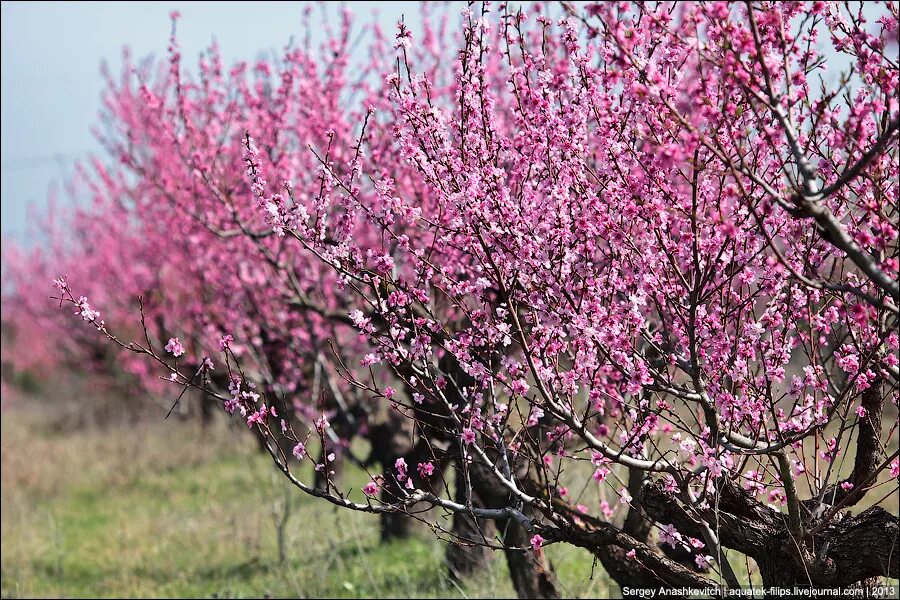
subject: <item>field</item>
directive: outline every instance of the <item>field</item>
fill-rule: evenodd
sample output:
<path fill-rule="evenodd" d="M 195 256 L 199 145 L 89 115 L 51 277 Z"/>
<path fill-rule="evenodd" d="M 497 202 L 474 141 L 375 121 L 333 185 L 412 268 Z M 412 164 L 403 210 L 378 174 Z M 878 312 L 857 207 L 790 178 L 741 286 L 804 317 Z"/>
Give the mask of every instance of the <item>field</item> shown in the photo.
<path fill-rule="evenodd" d="M 408 540 L 384 545 L 379 543 L 377 518 L 343 511 L 289 489 L 249 437 L 220 423 L 205 430 L 194 424 L 158 418 L 127 426 L 70 428 L 47 425 L 33 406 L 17 405 L 2 410 L 2 597 L 264 597 L 514 597 L 502 555 L 496 555 L 485 571 L 458 587 L 445 576 L 442 545 L 424 528 Z M 566 597 L 603 597 L 620 593 L 598 566 L 593 575 L 590 555 L 572 548 L 552 547 L 547 549 Z M 284 528 L 284 562 L 279 562 L 277 523 L 286 513 L 289 517 Z M 358 488 L 364 478 L 360 471 L 349 471 L 347 484 Z"/>

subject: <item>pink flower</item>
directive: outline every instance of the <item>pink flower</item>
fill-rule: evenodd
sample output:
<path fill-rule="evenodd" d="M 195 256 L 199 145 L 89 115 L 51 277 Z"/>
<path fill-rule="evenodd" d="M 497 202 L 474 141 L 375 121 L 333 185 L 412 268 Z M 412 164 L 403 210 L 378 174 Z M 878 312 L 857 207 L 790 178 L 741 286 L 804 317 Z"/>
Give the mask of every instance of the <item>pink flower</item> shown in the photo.
<path fill-rule="evenodd" d="M 293 449 L 292 453 L 298 460 L 302 460 L 306 453 L 305 445 L 301 442 L 298 442 Z"/>
<path fill-rule="evenodd" d="M 845 481 L 840 484 L 840 487 L 845 491 L 849 491 L 853 489 L 854 488 L 854 484 L 850 482 Z"/>
<path fill-rule="evenodd" d="M 700 569 L 706 569 L 710 568 L 713 557 L 708 555 L 702 555 L 698 554 L 695 558 L 695 562 L 696 566 Z"/>
<path fill-rule="evenodd" d="M 593 479 L 599 483 L 604 481 L 609 473 L 609 469 L 602 467 L 598 467 L 592 476 Z"/>
<path fill-rule="evenodd" d="M 681 535 L 672 524 L 662 526 L 660 530 L 659 540 L 660 544 L 666 544 L 675 549 L 681 542 L 683 540 Z"/>
<path fill-rule="evenodd" d="M 540 419 L 545 415 L 544 411 L 539 407 L 533 407 L 531 412 L 527 420 L 526 425 L 532 427 L 538 424 Z"/>
<path fill-rule="evenodd" d="M 609 459 L 605 457 L 602 453 L 598 451 L 594 451 L 592 454 L 591 461 L 592 465 L 598 467 L 607 462 L 609 462 Z"/>
<path fill-rule="evenodd" d="M 626 487 L 622 487 L 619 492 L 620 496 L 620 504 L 629 504 L 633 499 Z"/>
<path fill-rule="evenodd" d="M 476 439 L 476 435 L 474 431 L 470 428 L 465 428 L 462 432 L 462 439 L 466 445 L 470 445 L 474 443 Z"/>
<path fill-rule="evenodd" d="M 93 310 L 90 306 L 86 297 L 82 295 L 76 305 L 79 311 L 74 314 L 79 315 L 84 321 L 93 322 L 100 317 L 99 311 Z"/>
<path fill-rule="evenodd" d="M 626 553 L 626 557 L 631 560 L 634 560 L 636 557 L 636 549 L 632 549 L 627 552 Z"/>
<path fill-rule="evenodd" d="M 421 479 L 425 479 L 429 477 L 433 474 L 434 470 L 434 466 L 432 462 L 427 462 L 425 463 L 418 463 L 417 468 L 418 473 Z"/>
<path fill-rule="evenodd" d="M 252 427 L 256 423 L 260 424 L 264 424 L 268 415 L 268 409 L 264 403 L 257 411 L 250 414 L 247 418 L 247 423 L 248 427 Z"/>
<path fill-rule="evenodd" d="M 868 320 L 868 310 L 862 303 L 858 303 L 853 305 L 850 309 L 850 316 L 856 321 L 859 326 L 864 327 Z"/>
<path fill-rule="evenodd" d="M 321 415 L 320 417 L 316 419 L 315 423 L 315 427 L 317 431 L 321 434 L 327 430 L 330 425 L 329 421 L 325 415 Z"/>
<path fill-rule="evenodd" d="M 868 415 L 866 408 L 862 406 L 858 406 L 856 410 L 856 413 L 859 418 L 864 418 Z"/>
<path fill-rule="evenodd" d="M 526 394 L 530 386 L 522 379 L 517 379 L 512 382 L 511 387 L 512 391 L 517 394 L 522 395 Z"/>
<path fill-rule="evenodd" d="M 363 493 L 367 496 L 374 497 L 378 493 L 379 487 L 377 482 L 373 479 L 362 488 Z"/>
<path fill-rule="evenodd" d="M 219 346 L 221 351 L 226 351 L 230 346 L 233 341 L 232 335 L 226 333 L 220 340 Z"/>
<path fill-rule="evenodd" d="M 399 481 L 403 481 L 407 479 L 407 472 L 408 466 L 404 458 L 402 457 L 395 460 L 395 468 L 397 472 L 397 478 Z"/>
<path fill-rule="evenodd" d="M 900 475 L 900 457 L 893 460 L 890 464 L 890 473 L 891 477 L 896 478 Z"/>
<path fill-rule="evenodd" d="M 545 541 L 543 537 L 539 534 L 535 534 L 530 541 L 531 547 L 536 551 L 540 549 Z"/>
<path fill-rule="evenodd" d="M 168 342 L 165 347 L 165 350 L 170 353 L 177 358 L 185 353 L 184 347 L 177 337 L 175 338 L 170 338 Z"/>

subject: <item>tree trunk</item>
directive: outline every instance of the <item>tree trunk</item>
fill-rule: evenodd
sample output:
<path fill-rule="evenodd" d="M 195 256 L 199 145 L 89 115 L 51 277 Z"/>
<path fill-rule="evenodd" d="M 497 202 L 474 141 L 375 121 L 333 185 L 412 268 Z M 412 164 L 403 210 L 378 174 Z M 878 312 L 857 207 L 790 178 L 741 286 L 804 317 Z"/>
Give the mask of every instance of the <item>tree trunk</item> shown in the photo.
<path fill-rule="evenodd" d="M 545 555 L 542 549 L 536 551 L 530 548 L 530 539 L 527 531 L 516 521 L 510 518 L 497 519 L 496 526 L 502 542 L 505 547 L 505 554 L 513 585 L 519 598 L 559 598 L 555 577 L 546 561 Z M 485 467 L 479 463 L 474 463 L 468 467 L 468 475 L 473 491 L 484 503 L 487 508 L 509 507 L 511 500 L 508 493 L 495 479 L 493 474 Z M 528 475 L 528 463 L 524 461 L 512 468 L 517 469 L 518 480 L 523 481 Z M 459 472 L 456 476 L 464 482 L 465 473 Z"/>
<path fill-rule="evenodd" d="M 401 416 L 391 411 L 387 420 L 372 427 L 369 434 L 371 446 L 371 454 L 367 462 L 378 462 L 381 466 L 384 480 L 380 494 L 381 500 L 387 503 L 393 503 L 404 494 L 396 479 L 395 464 L 396 459 L 408 455 L 413 447 L 413 435 L 412 424 Z M 410 517 L 399 513 L 382 513 L 380 517 L 381 523 L 381 541 L 386 541 L 397 538 L 408 537 L 410 530 Z M 415 469 L 414 462 L 410 468 Z"/>
<path fill-rule="evenodd" d="M 621 587 L 641 589 L 668 587 L 667 583 L 649 568 L 640 562 L 626 556 L 626 550 L 618 546 L 608 544 L 597 547 L 593 552 L 610 577 Z M 641 502 L 642 490 L 646 481 L 646 472 L 636 469 L 629 469 L 628 489 L 633 498 L 622 531 L 635 540 L 648 545 L 653 523 L 646 517 Z M 665 546 L 661 548 L 663 554 L 687 568 L 694 569 L 694 565 L 689 553 L 680 548 L 674 549 Z"/>
<path fill-rule="evenodd" d="M 463 578 L 485 567 L 492 556 L 492 551 L 480 543 L 485 538 L 489 540 L 494 536 L 493 524 L 490 520 L 478 519 L 469 513 L 455 512 L 453 516 L 452 532 L 455 539 L 447 545 L 446 559 L 449 576 L 453 579 L 459 581 Z M 467 501 L 467 490 L 463 477 L 457 476 L 454 483 L 454 501 L 464 505 Z M 472 505 L 477 506 L 485 505 L 473 490 Z"/>
<path fill-rule="evenodd" d="M 498 520 L 497 524 L 505 549 L 506 559 L 513 585 L 519 598 L 555 599 L 560 597 L 555 580 L 555 576 L 547 564 L 543 549 L 531 550 L 528 534 L 522 526 L 514 520 L 509 518 Z M 529 548 L 526 550 L 519 550 L 520 547 Z"/>
<path fill-rule="evenodd" d="M 900 526 L 896 517 L 877 505 L 855 516 L 836 515 L 828 526 L 807 537 L 804 543 L 812 558 L 809 564 L 799 564 L 792 537 L 787 530 L 786 516 L 758 501 L 732 481 L 721 480 L 718 510 L 714 515 L 710 509 L 696 511 L 708 522 L 716 522 L 721 544 L 752 557 L 757 562 L 765 587 L 849 587 L 866 583 L 874 577 L 896 577 L 900 576 Z M 695 520 L 673 496 L 662 490 L 659 485 L 649 484 L 644 487 L 643 501 L 645 509 L 657 522 L 675 525 L 680 532 L 697 537 L 701 535 Z M 808 530 L 814 529 L 815 522 L 806 523 Z"/>

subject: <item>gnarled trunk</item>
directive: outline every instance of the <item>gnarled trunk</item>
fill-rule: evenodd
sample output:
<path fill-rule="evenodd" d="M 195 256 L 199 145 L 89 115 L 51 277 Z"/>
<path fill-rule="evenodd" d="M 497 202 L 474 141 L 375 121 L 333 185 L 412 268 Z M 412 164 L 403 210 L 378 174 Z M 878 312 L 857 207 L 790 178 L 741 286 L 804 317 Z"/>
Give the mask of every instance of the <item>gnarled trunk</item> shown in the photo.
<path fill-rule="evenodd" d="M 807 530 L 815 532 L 803 541 L 811 558 L 805 565 L 799 562 L 793 539 L 788 531 L 786 516 L 758 501 L 731 481 L 723 480 L 720 486 L 718 513 L 712 516 L 708 509 L 699 512 L 710 522 L 715 522 L 722 546 L 734 549 L 753 558 L 757 562 L 765 587 L 849 587 L 867 582 L 873 578 L 886 576 L 896 578 L 900 575 L 900 528 L 897 517 L 876 506 L 854 516 L 835 515 L 832 524 L 817 530 L 813 522 L 805 523 Z M 683 533 L 697 537 L 701 535 L 695 518 L 687 512 L 677 499 L 654 484 L 644 486 L 643 503 L 647 513 L 660 523 L 670 523 Z"/>

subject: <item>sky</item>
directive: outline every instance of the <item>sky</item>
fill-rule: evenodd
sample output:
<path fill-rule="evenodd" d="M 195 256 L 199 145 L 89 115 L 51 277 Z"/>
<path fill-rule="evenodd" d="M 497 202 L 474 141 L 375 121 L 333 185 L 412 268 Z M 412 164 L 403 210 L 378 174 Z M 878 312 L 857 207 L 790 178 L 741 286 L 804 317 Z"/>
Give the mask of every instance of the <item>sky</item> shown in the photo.
<path fill-rule="evenodd" d="M 25 241 L 28 207 L 45 208 L 50 187 L 60 187 L 72 172 L 74 162 L 101 152 L 90 131 L 99 121 L 100 97 L 104 84 L 99 67 L 106 60 L 115 74 L 119 70 L 122 47 L 129 46 L 135 58 L 165 55 L 170 29 L 169 12 L 179 10 L 178 37 L 186 65 L 190 65 L 214 37 L 219 43 L 226 64 L 239 60 L 248 60 L 286 45 L 292 35 L 301 35 L 302 2 L 1 2 L 2 28 L 2 129 L 0 204 L 2 235 Z M 413 27 L 419 18 L 418 2 L 348 2 L 356 17 L 368 20 L 375 10 L 384 30 L 390 33 L 401 16 Z M 328 11 L 333 19 L 341 5 L 329 2 Z"/>

